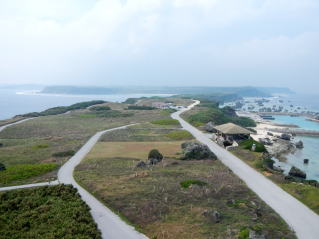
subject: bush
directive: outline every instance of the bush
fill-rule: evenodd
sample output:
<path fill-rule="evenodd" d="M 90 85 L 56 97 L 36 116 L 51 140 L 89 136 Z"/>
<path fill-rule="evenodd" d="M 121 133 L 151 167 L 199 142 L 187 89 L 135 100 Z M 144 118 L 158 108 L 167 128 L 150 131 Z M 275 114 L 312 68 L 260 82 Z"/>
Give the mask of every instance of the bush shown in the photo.
<path fill-rule="evenodd" d="M 135 104 L 138 100 L 138 98 L 128 98 L 127 100 L 122 103 L 129 104 Z"/>
<path fill-rule="evenodd" d="M 95 107 L 91 107 L 90 110 L 93 111 L 107 111 L 112 109 L 108 106 L 93 106 Z"/>
<path fill-rule="evenodd" d="M 72 156 L 76 153 L 75 152 L 74 150 L 68 150 L 70 151 L 66 151 L 54 153 L 51 155 L 54 157 L 67 157 Z"/>
<path fill-rule="evenodd" d="M 155 107 L 147 106 L 143 106 L 131 105 L 126 109 L 131 110 L 152 110 L 156 109 Z"/>
<path fill-rule="evenodd" d="M 264 145 L 259 142 L 256 141 L 252 139 L 250 139 L 242 141 L 238 144 L 243 148 L 249 150 L 251 150 L 254 143 L 256 145 L 256 149 L 255 152 L 266 152 L 266 149 Z"/>
<path fill-rule="evenodd" d="M 275 161 L 271 159 L 263 159 L 263 164 L 266 168 L 273 169 L 273 164 L 274 166 Z"/>
<path fill-rule="evenodd" d="M 167 137 L 174 140 L 189 140 L 193 139 L 193 135 L 187 131 L 185 130 L 175 130 L 177 131 L 173 131 L 165 135 Z"/>
<path fill-rule="evenodd" d="M 148 157 L 148 159 L 157 159 L 161 160 L 163 159 L 163 155 L 156 149 L 154 149 L 150 151 Z"/>
<path fill-rule="evenodd" d="M 101 234 L 90 213 L 90 208 L 82 200 L 76 189 L 69 185 L 58 185 L 56 186 L 49 186 L 29 189 L 15 190 L 0 193 L 0 238 L 54 238 L 59 239 L 63 238 L 68 239 L 72 238 L 87 239 L 101 239 Z"/>
<path fill-rule="evenodd" d="M 184 188 L 188 188 L 192 185 L 205 186 L 207 185 L 207 183 L 199 180 L 187 180 L 180 183 L 180 185 Z"/>
<path fill-rule="evenodd" d="M 152 124 L 163 125 L 179 125 L 179 121 L 174 119 L 164 119 L 160 120 L 156 120 L 151 122 Z"/>
<path fill-rule="evenodd" d="M 4 146 L 3 143 L 0 143 L 0 147 L 3 147 Z"/>
<path fill-rule="evenodd" d="M 240 232 L 238 236 L 239 239 L 248 239 L 249 238 L 250 230 L 247 228 L 243 228 Z"/>
<path fill-rule="evenodd" d="M 6 169 L 5 165 L 2 163 L 0 163 L 0 171 L 5 171 Z"/>

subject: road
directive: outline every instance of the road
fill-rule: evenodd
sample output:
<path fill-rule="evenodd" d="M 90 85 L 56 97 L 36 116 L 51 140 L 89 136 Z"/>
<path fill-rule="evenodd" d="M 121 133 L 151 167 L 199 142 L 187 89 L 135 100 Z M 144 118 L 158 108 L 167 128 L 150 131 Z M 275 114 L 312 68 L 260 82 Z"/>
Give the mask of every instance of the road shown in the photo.
<path fill-rule="evenodd" d="M 14 186 L 4 187 L 0 187 L 0 191 L 6 191 L 19 189 L 26 188 L 38 187 L 45 186 L 57 185 L 60 183 L 57 180 L 56 181 L 46 182 L 39 183 L 29 184 Z"/>
<path fill-rule="evenodd" d="M 189 110 L 199 103 L 197 100 L 195 103 L 180 111 L 173 113 L 172 117 L 180 122 L 183 128 L 191 133 L 197 140 L 206 145 L 216 154 L 220 161 L 233 171 L 237 176 L 247 184 L 249 188 L 253 191 L 266 203 L 279 214 L 296 233 L 297 237 L 301 239 L 319 239 L 319 216 L 295 198 L 283 190 L 270 180 L 249 166 L 241 160 L 212 141 L 202 132 L 188 123 L 180 117 L 182 113 Z"/>
<path fill-rule="evenodd" d="M 98 141 L 101 136 L 106 133 L 112 131 L 126 128 L 131 125 L 115 128 L 103 131 L 97 133 L 92 137 L 90 139 L 67 163 L 62 166 L 58 173 L 58 179 L 60 183 L 71 184 L 77 188 L 83 200 L 88 204 L 91 209 L 91 213 L 94 219 L 102 233 L 102 237 L 105 239 L 147 239 L 147 237 L 142 234 L 138 232 L 131 226 L 122 221 L 119 217 L 106 207 L 99 201 L 76 182 L 73 176 L 74 169 L 89 152 Z"/>
<path fill-rule="evenodd" d="M 7 128 L 8 127 L 22 123 L 29 120 L 34 119 L 32 118 L 29 118 L 22 120 L 12 123 L 5 125 L 0 127 L 0 132 Z"/>

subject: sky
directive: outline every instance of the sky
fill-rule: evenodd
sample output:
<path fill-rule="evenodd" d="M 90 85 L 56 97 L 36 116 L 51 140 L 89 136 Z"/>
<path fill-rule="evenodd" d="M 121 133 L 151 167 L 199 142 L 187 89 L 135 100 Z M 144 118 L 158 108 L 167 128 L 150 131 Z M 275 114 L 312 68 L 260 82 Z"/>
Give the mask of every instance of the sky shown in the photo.
<path fill-rule="evenodd" d="M 319 86 L 319 0 L 0 0 L 0 84 L 84 85 L 119 86 L 136 86 L 140 85 L 155 86 L 268 86 L 289 87 L 296 91 L 315 93 Z"/>

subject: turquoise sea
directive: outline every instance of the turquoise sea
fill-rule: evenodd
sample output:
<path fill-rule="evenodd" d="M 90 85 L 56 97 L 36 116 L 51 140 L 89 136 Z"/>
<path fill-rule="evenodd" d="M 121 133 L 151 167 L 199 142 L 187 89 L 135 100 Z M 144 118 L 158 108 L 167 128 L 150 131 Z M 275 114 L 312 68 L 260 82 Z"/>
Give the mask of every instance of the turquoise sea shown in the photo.
<path fill-rule="evenodd" d="M 287 162 L 280 162 L 277 161 L 276 165 L 280 165 L 284 169 L 287 174 L 291 167 L 295 166 L 299 168 L 307 173 L 307 179 L 311 180 L 315 180 L 319 181 L 319 137 L 314 137 L 298 136 L 293 140 L 297 141 L 302 140 L 304 144 L 304 149 L 296 151 L 296 153 L 287 155 Z M 317 122 L 309 121 L 304 117 L 277 116 L 274 116 L 276 124 L 277 123 L 290 124 L 294 124 L 299 126 L 300 128 L 308 130 L 314 130 L 319 131 L 319 123 Z M 310 161 L 308 165 L 303 163 L 303 159 L 309 159 Z"/>

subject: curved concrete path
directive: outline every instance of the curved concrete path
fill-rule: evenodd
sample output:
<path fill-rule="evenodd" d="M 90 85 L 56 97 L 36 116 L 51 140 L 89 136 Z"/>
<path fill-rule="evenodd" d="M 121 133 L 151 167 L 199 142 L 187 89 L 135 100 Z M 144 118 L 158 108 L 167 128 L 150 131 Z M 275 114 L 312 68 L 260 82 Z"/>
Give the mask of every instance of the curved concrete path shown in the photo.
<path fill-rule="evenodd" d="M 58 173 L 58 179 L 60 183 L 71 184 L 77 188 L 83 200 L 88 204 L 91 209 L 91 213 L 94 219 L 102 233 L 102 237 L 105 239 L 147 239 L 147 237 L 140 233 L 136 231 L 133 227 L 128 225 L 120 219 L 120 217 L 115 214 L 105 206 L 76 182 L 73 176 L 74 169 L 89 152 L 98 141 L 102 135 L 108 132 L 126 128 L 131 125 L 120 127 L 107 130 L 96 133 L 77 153 L 62 166 Z"/>
<path fill-rule="evenodd" d="M 20 185 L 16 186 L 2 187 L 1 186 L 0 191 L 6 191 L 19 189 L 28 188 L 36 187 L 47 186 L 58 185 L 59 183 L 56 179 L 55 181 L 47 182 L 38 183 L 30 184 Z"/>
<path fill-rule="evenodd" d="M 212 141 L 202 132 L 188 123 L 180 117 L 180 114 L 191 109 L 201 102 L 198 101 L 187 108 L 172 114 L 172 118 L 178 120 L 184 129 L 188 131 L 199 141 L 205 144 L 215 153 L 222 163 L 232 170 L 235 174 L 245 182 L 251 190 L 255 192 L 259 197 L 279 214 L 296 233 L 297 237 L 301 239 L 319 239 L 319 216 L 295 198 L 283 190 L 277 185 L 249 166 L 241 160 Z"/>
<path fill-rule="evenodd" d="M 28 119 L 21 120 L 13 123 L 7 124 L 3 126 L 0 127 L 0 132 L 7 128 L 8 127 L 22 123 L 29 120 L 34 119 L 32 118 L 26 118 Z"/>

